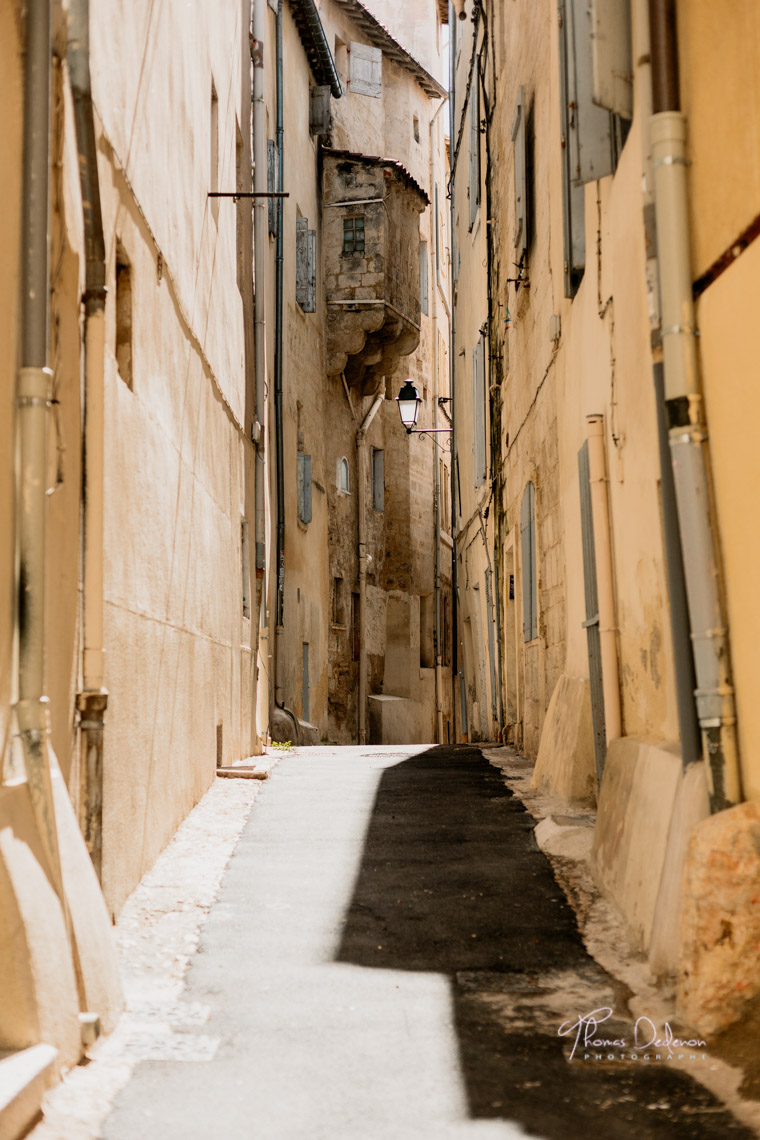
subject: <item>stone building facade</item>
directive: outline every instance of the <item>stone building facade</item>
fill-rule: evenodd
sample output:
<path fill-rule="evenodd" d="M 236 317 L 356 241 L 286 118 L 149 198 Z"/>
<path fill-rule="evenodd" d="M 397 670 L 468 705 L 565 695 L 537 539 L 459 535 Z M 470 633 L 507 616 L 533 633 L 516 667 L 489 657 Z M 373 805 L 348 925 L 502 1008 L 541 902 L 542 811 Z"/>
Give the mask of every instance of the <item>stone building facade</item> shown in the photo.
<path fill-rule="evenodd" d="M 270 699 L 274 732 L 285 739 L 349 741 L 432 740 L 450 735 L 451 682 L 443 627 L 450 628 L 450 558 L 436 556 L 437 519 L 446 504 L 433 485 L 442 480 L 448 486 L 448 452 L 430 437 L 410 439 L 402 430 L 394 398 L 405 376 L 413 375 L 424 403 L 420 422 L 445 424 L 438 400 L 448 343 L 446 231 L 443 227 L 447 160 L 443 86 L 364 5 L 353 0 L 326 0 L 318 5 L 322 56 L 315 52 L 298 4 L 284 5 L 283 40 L 289 71 L 284 107 L 285 189 L 291 196 L 283 202 L 285 300 L 283 368 L 285 470 L 302 473 L 285 486 L 284 623 L 273 631 L 274 561 L 269 563 L 269 604 L 262 628 L 261 674 L 274 673 Z M 314 289 L 305 307 L 298 303 L 298 224 L 312 236 Z M 327 86 L 323 51 L 327 51 L 341 88 L 326 94 L 318 126 L 304 111 Z M 264 50 L 271 112 L 274 103 L 274 16 Z M 433 3 L 420 6 L 428 27 L 442 45 L 440 9 Z M 274 282 L 276 237 L 272 235 L 268 279 Z M 275 374 L 274 337 L 270 336 L 269 371 Z M 275 442 L 270 406 L 270 472 Z M 269 310 L 275 320 L 271 284 Z"/>
<path fill-rule="evenodd" d="M 472 734 L 501 735 L 535 760 L 534 785 L 569 802 L 598 804 L 593 855 L 599 880 L 617 902 L 656 975 L 676 981 L 683 1019 L 707 1034 L 736 1017 L 758 986 L 742 959 L 755 925 L 746 891 L 760 869 L 745 843 L 756 816 L 755 711 L 747 696 L 756 676 L 755 607 L 746 589 L 748 558 L 738 558 L 740 519 L 758 472 L 748 430 L 738 425 L 728 409 L 755 406 L 748 385 L 748 307 L 755 303 L 756 178 L 737 157 L 756 144 L 760 127 L 755 91 L 757 14 L 748 3 L 727 17 L 705 3 L 590 5 L 568 1 L 510 5 L 467 1 L 453 41 L 455 258 L 456 458 L 463 494 L 457 541 L 468 717 Z M 467 595 L 490 561 L 500 573 L 493 632 L 498 645 L 493 719 L 483 718 L 481 702 L 488 689 L 488 620 Z M 741 114 L 731 115 L 726 85 L 734 85 Z M 726 859 L 739 871 L 731 887 L 722 874 Z M 473 571 L 479 523 L 485 547 Z M 719 930 L 741 931 L 728 947 Z M 485 381 L 476 381 L 483 351 Z M 471 393 L 483 403 L 469 413 Z M 472 476 L 470 456 L 483 465 Z"/>

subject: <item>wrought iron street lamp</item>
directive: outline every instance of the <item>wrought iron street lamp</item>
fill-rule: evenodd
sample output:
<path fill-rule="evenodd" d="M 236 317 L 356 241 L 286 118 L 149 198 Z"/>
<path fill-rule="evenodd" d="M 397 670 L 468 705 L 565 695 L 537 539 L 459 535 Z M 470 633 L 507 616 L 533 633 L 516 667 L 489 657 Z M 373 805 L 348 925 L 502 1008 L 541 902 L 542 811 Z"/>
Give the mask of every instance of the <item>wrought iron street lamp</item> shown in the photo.
<path fill-rule="evenodd" d="M 408 434 L 417 434 L 424 435 L 453 432 L 451 427 L 435 428 L 417 428 L 416 425 L 419 411 L 422 401 L 414 384 L 411 379 L 406 379 L 396 399 L 402 423 Z M 445 398 L 439 399 L 439 405 L 449 401 Z"/>
<path fill-rule="evenodd" d="M 417 390 L 411 379 L 407 379 L 396 398 L 402 423 L 408 434 L 411 434 L 415 427 L 420 406 L 422 402 Z"/>

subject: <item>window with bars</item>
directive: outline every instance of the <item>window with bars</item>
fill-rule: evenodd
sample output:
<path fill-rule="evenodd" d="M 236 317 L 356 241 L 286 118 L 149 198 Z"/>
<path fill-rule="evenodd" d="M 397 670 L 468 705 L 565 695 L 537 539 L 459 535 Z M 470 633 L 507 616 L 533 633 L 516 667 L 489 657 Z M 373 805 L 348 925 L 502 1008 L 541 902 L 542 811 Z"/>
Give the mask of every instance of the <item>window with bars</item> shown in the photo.
<path fill-rule="evenodd" d="M 343 220 L 343 254 L 351 254 L 365 251 L 365 237 L 364 216 L 357 216 L 345 217 Z"/>

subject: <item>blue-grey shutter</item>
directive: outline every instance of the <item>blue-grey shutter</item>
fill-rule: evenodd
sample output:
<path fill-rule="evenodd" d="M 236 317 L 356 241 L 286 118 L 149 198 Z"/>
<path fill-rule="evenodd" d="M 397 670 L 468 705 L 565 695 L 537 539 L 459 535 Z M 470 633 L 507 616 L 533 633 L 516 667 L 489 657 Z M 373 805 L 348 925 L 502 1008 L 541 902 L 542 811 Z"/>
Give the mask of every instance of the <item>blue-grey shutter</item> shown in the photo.
<path fill-rule="evenodd" d="M 485 364 L 484 341 L 482 336 L 474 346 L 472 357 L 473 383 L 474 478 L 475 486 L 480 486 L 486 478 L 486 417 Z"/>
<path fill-rule="evenodd" d="M 439 187 L 437 183 L 435 184 L 434 195 L 435 225 L 434 231 L 435 235 L 435 251 L 436 273 L 440 275 L 441 245 L 440 214 L 439 195 Z"/>
<path fill-rule="evenodd" d="M 601 785 L 606 748 L 606 731 L 598 605 L 598 596 L 594 541 L 594 529 L 590 485 L 588 446 L 587 440 L 578 453 L 582 540 L 586 618 L 583 624 L 587 633 L 590 691 L 597 785 Z"/>
<path fill-rule="evenodd" d="M 420 306 L 422 315 L 428 315 L 429 308 L 428 287 L 428 246 L 426 242 L 420 242 Z"/>
<path fill-rule="evenodd" d="M 571 173 L 571 157 L 569 141 L 571 117 L 574 113 L 571 103 L 569 76 L 571 66 L 572 38 L 569 29 L 566 0 L 558 0 L 560 85 L 563 209 L 564 291 L 566 297 L 574 297 L 582 278 L 585 267 L 585 187 L 573 183 Z"/>
<path fill-rule="evenodd" d="M 330 133 L 331 123 L 331 107 L 330 102 L 331 90 L 328 85 L 310 87 L 309 130 L 312 135 L 324 136 Z"/>
<path fill-rule="evenodd" d="M 526 149 L 525 104 L 525 89 L 521 86 L 514 114 L 512 130 L 515 196 L 515 230 L 514 235 L 515 257 L 517 264 L 521 264 L 527 253 L 527 172 Z"/>
<path fill-rule="evenodd" d="M 633 117 L 633 61 L 631 15 L 631 0 L 590 0 L 591 6 L 592 36 L 591 42 L 592 58 L 592 96 L 594 103 L 628 120 Z"/>
<path fill-rule="evenodd" d="M 271 139 L 267 139 L 267 188 L 269 193 L 275 193 L 276 187 L 277 150 L 275 141 Z M 276 235 L 276 217 L 277 219 L 276 207 L 277 199 L 273 198 L 269 198 L 268 203 L 268 227 L 270 235 Z"/>
<path fill-rule="evenodd" d="M 308 523 L 312 521 L 312 489 L 311 466 L 311 455 L 298 451 L 298 517 L 301 522 Z"/>
<path fill-rule="evenodd" d="M 565 6 L 564 29 L 566 41 L 566 87 L 565 96 L 570 178 L 573 184 L 584 184 L 613 173 L 615 168 L 614 120 L 609 111 L 596 105 L 592 98 L 592 53 L 591 48 L 592 30 L 589 0 L 567 0 Z"/>
<path fill-rule="evenodd" d="M 470 93 L 469 113 L 469 229 L 473 229 L 480 202 L 480 183 L 481 169 L 480 165 L 479 92 L 479 77 L 477 63 L 473 73 L 473 82 Z"/>
<path fill-rule="evenodd" d="M 316 312 L 316 230 L 308 230 L 307 237 L 307 297 L 304 311 L 309 312 Z"/>
<path fill-rule="evenodd" d="M 376 511 L 384 511 L 384 451 L 381 449 L 372 449 L 372 485 L 373 507 Z"/>
<path fill-rule="evenodd" d="M 526 486 L 521 503 L 521 554 L 523 613 L 523 627 L 524 641 L 529 642 L 537 637 L 537 579 L 535 529 L 535 487 L 530 481 Z"/>

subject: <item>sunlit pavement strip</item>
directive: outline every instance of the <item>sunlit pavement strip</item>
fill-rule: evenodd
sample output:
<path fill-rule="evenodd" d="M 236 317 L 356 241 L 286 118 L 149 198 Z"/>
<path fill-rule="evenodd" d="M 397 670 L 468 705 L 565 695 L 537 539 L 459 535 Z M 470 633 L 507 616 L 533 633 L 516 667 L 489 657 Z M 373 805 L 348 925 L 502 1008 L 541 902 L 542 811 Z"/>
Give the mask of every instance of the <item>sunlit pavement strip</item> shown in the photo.
<path fill-rule="evenodd" d="M 204 1027 L 209 1017 L 209 1006 L 181 1000 L 187 965 L 196 948 L 200 932 L 252 804 L 263 785 L 256 781 L 217 780 L 125 904 L 115 930 L 127 1007 L 115 1032 L 89 1050 L 89 1063 L 71 1070 L 45 1098 L 43 1121 L 30 1133 L 30 1140 L 93 1140 L 101 1136 L 101 1125 L 110 1110 L 115 1096 L 128 1082 L 136 1064 L 147 1059 L 205 1061 L 215 1054 L 220 1039 L 202 1033 L 189 1036 L 187 1030 Z"/>

